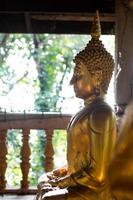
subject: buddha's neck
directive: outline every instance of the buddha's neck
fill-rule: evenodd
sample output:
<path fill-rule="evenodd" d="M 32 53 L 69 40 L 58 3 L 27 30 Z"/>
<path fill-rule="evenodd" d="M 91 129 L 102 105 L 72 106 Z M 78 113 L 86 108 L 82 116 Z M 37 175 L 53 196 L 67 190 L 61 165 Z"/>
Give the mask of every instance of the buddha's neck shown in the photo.
<path fill-rule="evenodd" d="M 87 106 L 97 99 L 100 99 L 104 97 L 102 96 L 97 96 L 93 95 L 88 98 L 84 100 L 84 105 Z"/>

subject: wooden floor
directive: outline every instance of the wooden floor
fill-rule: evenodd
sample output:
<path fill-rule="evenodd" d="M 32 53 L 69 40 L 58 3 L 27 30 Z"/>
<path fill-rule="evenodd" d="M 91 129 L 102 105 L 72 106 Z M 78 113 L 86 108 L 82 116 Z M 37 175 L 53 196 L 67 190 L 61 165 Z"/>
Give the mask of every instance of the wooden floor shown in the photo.
<path fill-rule="evenodd" d="M 0 200 L 33 200 L 35 196 L 36 195 L 0 195 Z"/>

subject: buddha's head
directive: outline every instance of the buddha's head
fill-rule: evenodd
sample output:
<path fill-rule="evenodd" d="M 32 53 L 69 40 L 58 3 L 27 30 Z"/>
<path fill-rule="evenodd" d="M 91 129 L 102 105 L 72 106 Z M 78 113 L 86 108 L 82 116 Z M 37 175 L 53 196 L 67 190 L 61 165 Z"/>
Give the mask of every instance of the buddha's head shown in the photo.
<path fill-rule="evenodd" d="M 92 37 L 90 41 L 87 45 L 84 50 L 80 51 L 76 56 L 74 60 L 75 64 L 74 73 L 72 78 L 70 82 L 74 87 L 74 89 L 76 96 L 85 100 L 86 99 L 92 96 L 102 96 L 106 94 L 112 74 L 114 66 L 114 61 L 110 53 L 106 51 L 103 44 L 102 43 L 99 39 L 101 33 L 100 29 L 100 25 L 98 13 L 97 11 L 96 14 L 92 27 L 91 35 Z"/>

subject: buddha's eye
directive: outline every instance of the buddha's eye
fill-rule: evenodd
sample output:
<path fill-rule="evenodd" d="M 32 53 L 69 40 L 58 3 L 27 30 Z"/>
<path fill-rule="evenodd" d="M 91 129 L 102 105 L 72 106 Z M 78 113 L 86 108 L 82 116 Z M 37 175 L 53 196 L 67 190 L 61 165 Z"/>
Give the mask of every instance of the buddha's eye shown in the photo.
<path fill-rule="evenodd" d="M 78 77 L 80 74 L 79 72 L 76 72 L 75 75 L 76 76 Z"/>
<path fill-rule="evenodd" d="M 74 73 L 75 76 L 80 76 L 81 75 L 81 71 L 79 70 L 75 70 Z"/>
<path fill-rule="evenodd" d="M 74 74 L 74 76 L 77 80 L 80 75 L 79 72 L 75 71 Z"/>
<path fill-rule="evenodd" d="M 79 73 L 74 73 L 74 79 L 76 80 L 78 80 L 83 76 Z"/>

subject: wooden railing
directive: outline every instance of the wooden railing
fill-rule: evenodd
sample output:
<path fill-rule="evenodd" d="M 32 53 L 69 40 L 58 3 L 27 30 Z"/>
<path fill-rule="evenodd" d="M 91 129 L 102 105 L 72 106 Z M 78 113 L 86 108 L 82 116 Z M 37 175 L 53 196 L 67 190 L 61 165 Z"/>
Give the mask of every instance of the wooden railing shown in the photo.
<path fill-rule="evenodd" d="M 46 144 L 44 148 L 45 160 L 45 171 L 49 171 L 52 170 L 53 166 L 53 159 L 54 151 L 52 141 L 54 130 L 59 129 L 64 129 L 66 130 L 67 125 L 69 122 L 71 116 L 70 115 L 58 114 L 50 114 L 46 113 L 38 114 L 15 114 L 1 113 L 0 116 L 0 194 L 5 193 L 15 193 L 13 194 L 24 193 L 26 194 L 31 193 L 35 193 L 37 189 L 30 189 L 29 187 L 28 176 L 30 168 L 30 158 L 31 152 L 29 142 L 30 130 L 33 129 L 40 129 L 45 130 L 46 136 Z M 20 154 L 21 161 L 20 166 L 22 174 L 22 176 L 21 185 L 19 189 L 10 189 L 6 188 L 6 184 L 7 186 L 5 175 L 8 164 L 6 159 L 7 153 L 8 155 L 7 140 L 7 131 L 10 129 L 22 129 L 22 144 Z"/>

